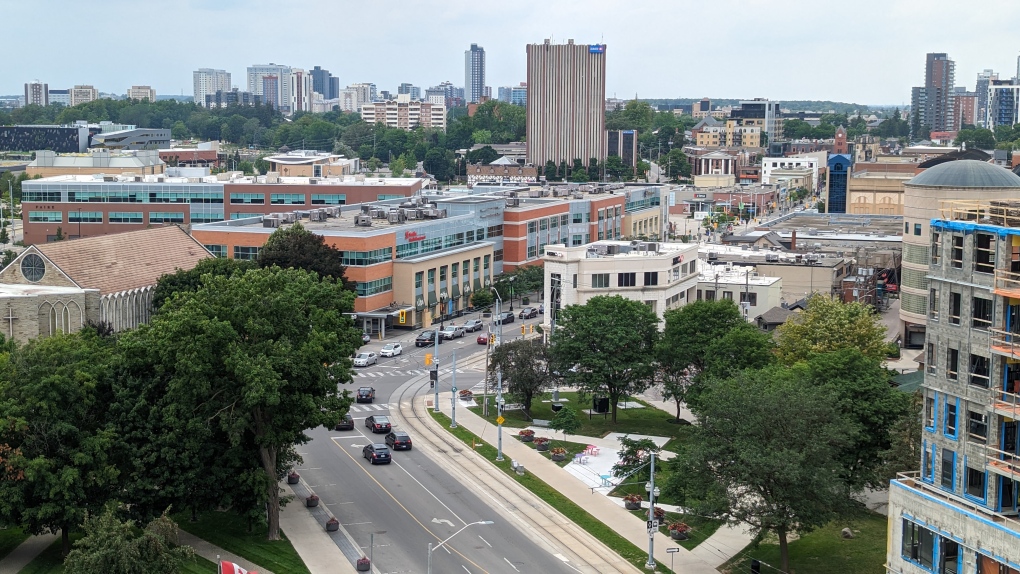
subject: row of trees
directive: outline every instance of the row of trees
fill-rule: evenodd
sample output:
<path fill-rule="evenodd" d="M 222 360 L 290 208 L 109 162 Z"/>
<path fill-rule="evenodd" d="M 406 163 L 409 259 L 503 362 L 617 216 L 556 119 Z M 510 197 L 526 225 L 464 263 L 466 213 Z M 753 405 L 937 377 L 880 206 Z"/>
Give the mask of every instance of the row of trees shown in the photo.
<path fill-rule="evenodd" d="M 338 392 L 338 385 L 351 381 L 351 354 L 360 344 L 360 333 L 346 314 L 353 309 L 354 293 L 345 287 L 340 253 L 300 226 L 274 233 L 256 263 L 212 258 L 191 269 L 160 278 L 151 322 L 135 330 L 116 334 L 103 325 L 93 325 L 76 333 L 33 340 L 23 346 L 4 341 L 0 357 L 0 523 L 22 526 L 27 532 L 61 531 L 66 555 L 71 531 L 79 528 L 88 513 L 97 517 L 109 503 L 143 524 L 171 509 L 193 511 L 227 507 L 255 522 L 268 523 L 269 539 L 279 539 L 280 480 L 299 458 L 294 447 L 308 440 L 304 430 L 336 422 L 351 402 L 347 392 Z"/>

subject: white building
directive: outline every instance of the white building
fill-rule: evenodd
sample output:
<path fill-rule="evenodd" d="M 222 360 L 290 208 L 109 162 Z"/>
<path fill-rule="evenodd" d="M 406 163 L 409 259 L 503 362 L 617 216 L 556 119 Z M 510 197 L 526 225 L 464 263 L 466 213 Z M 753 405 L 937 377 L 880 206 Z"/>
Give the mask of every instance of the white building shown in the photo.
<path fill-rule="evenodd" d="M 38 79 L 32 82 L 26 83 L 24 87 L 25 98 L 24 105 L 30 105 L 49 106 L 49 91 L 48 84 L 40 82 Z"/>
<path fill-rule="evenodd" d="M 290 79 L 290 86 L 289 90 L 290 94 L 289 113 L 304 112 L 308 112 L 312 111 L 313 97 L 313 78 L 311 74 L 301 69 L 296 68 L 291 70 Z"/>
<path fill-rule="evenodd" d="M 98 90 L 91 85 L 75 85 L 70 92 L 70 105 L 72 106 L 93 101 L 99 98 Z"/>
<path fill-rule="evenodd" d="M 359 90 L 352 88 L 347 88 L 339 91 L 338 102 L 337 104 L 340 110 L 346 112 L 359 112 L 361 105 L 361 101 L 359 97 Z"/>
<path fill-rule="evenodd" d="M 207 95 L 214 95 L 219 91 L 225 93 L 231 91 L 231 75 L 228 71 L 207 68 L 203 68 L 193 72 L 193 79 L 194 101 L 197 105 L 201 106 L 205 105 Z"/>
<path fill-rule="evenodd" d="M 383 123 L 389 127 L 410 130 L 419 126 L 446 130 L 446 108 L 442 105 L 433 104 L 429 102 L 412 101 L 409 94 L 399 94 L 396 99 L 383 102 L 363 103 L 361 107 L 362 120 L 370 124 Z"/>
<path fill-rule="evenodd" d="M 666 310 L 684 305 L 694 300 L 698 281 L 698 244 L 613 241 L 600 241 L 575 247 L 548 245 L 543 256 L 545 276 L 545 301 L 554 301 L 552 290 L 559 286 L 561 306 L 584 304 L 593 297 L 601 295 L 619 295 L 628 299 L 645 303 L 661 318 Z M 545 326 L 547 329 L 553 313 L 545 313 Z"/>
<path fill-rule="evenodd" d="M 247 67 L 247 77 L 248 91 L 261 97 L 264 104 L 271 104 L 284 113 L 288 115 L 292 113 L 291 105 L 292 99 L 291 92 L 292 88 L 291 77 L 292 71 L 291 66 L 271 64 L 255 65 Z M 269 86 L 272 93 L 266 95 L 264 86 Z"/>
<path fill-rule="evenodd" d="M 156 102 L 156 91 L 150 86 L 132 86 L 127 92 L 127 98 L 130 100 L 142 100 L 152 102 Z"/>
<path fill-rule="evenodd" d="M 49 105 L 58 104 L 66 106 L 70 106 L 70 90 L 66 89 L 48 89 L 48 99 Z"/>
<path fill-rule="evenodd" d="M 375 83 L 354 83 L 356 84 L 349 85 L 348 88 L 356 91 L 358 96 L 358 101 L 360 105 L 376 101 L 377 96 L 377 89 Z"/>
<path fill-rule="evenodd" d="M 806 168 L 811 170 L 812 191 L 818 190 L 818 176 L 819 160 L 815 157 L 775 157 L 773 158 L 762 158 L 762 165 L 761 184 L 767 184 L 776 183 L 773 179 L 773 172 L 783 170 L 794 170 Z M 784 171 L 784 176 L 789 172 Z"/>
<path fill-rule="evenodd" d="M 780 277 L 760 276 L 753 266 L 714 264 L 699 260 L 699 272 L 696 300 L 733 300 L 741 309 L 746 320 L 750 321 L 768 310 L 781 305 L 783 284 Z"/>

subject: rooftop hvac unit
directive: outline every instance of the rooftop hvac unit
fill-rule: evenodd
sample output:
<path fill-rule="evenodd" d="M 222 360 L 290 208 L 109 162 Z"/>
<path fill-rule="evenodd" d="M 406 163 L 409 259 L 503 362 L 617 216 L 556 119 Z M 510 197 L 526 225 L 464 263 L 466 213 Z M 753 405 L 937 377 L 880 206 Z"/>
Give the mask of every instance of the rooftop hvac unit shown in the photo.
<path fill-rule="evenodd" d="M 606 254 L 608 255 L 612 255 L 619 254 L 620 252 L 620 247 L 621 246 L 613 244 L 615 245 L 607 245 L 606 248 Z"/>
<path fill-rule="evenodd" d="M 644 251 L 648 251 L 657 252 L 658 250 L 658 243 L 650 242 L 643 244 Z"/>
<path fill-rule="evenodd" d="M 305 210 L 298 210 L 294 212 L 296 218 L 299 219 L 305 219 L 309 217 L 309 211 Z"/>
<path fill-rule="evenodd" d="M 404 213 L 398 210 L 394 210 L 389 212 L 387 218 L 389 223 L 393 224 L 402 223 L 405 221 Z"/>
<path fill-rule="evenodd" d="M 778 262 L 780 259 L 779 255 L 775 253 L 767 253 L 765 256 L 765 261 L 768 262 Z"/>
<path fill-rule="evenodd" d="M 424 217 L 429 218 L 440 218 L 440 212 L 438 209 L 430 208 L 422 210 Z"/>
<path fill-rule="evenodd" d="M 280 214 L 281 221 L 284 223 L 294 223 L 297 219 L 297 214 L 292 212 L 287 212 L 289 213 L 284 213 Z"/>
<path fill-rule="evenodd" d="M 366 204 L 362 204 L 361 207 L 361 213 L 364 214 L 370 214 L 371 206 Z"/>
<path fill-rule="evenodd" d="M 386 219 L 388 214 L 387 210 L 379 208 L 372 208 L 371 213 L 372 217 L 378 219 Z"/>
<path fill-rule="evenodd" d="M 322 210 L 317 209 L 310 211 L 309 216 L 309 220 L 317 222 L 324 221 L 326 220 L 326 213 Z"/>
<path fill-rule="evenodd" d="M 355 225 L 358 226 L 368 227 L 372 226 L 372 217 L 367 215 L 361 214 L 355 216 Z"/>
<path fill-rule="evenodd" d="M 715 261 L 718 260 L 718 254 L 715 252 L 709 252 L 707 255 L 707 260 L 711 261 Z"/>
<path fill-rule="evenodd" d="M 576 192 L 572 194 L 573 199 L 583 199 L 584 195 L 580 192 Z"/>
<path fill-rule="evenodd" d="M 419 219 L 418 214 L 418 210 L 411 208 L 406 208 L 402 210 L 406 220 L 414 220 Z"/>
<path fill-rule="evenodd" d="M 264 228 L 278 228 L 281 222 L 278 218 L 265 217 L 262 222 Z"/>
<path fill-rule="evenodd" d="M 518 207 L 519 205 L 519 198 L 514 197 L 510 197 L 505 200 L 506 202 L 506 207 Z"/>
<path fill-rule="evenodd" d="M 320 182 L 320 178 L 312 177 L 310 177 L 309 180 L 309 184 L 312 185 L 318 184 Z"/>

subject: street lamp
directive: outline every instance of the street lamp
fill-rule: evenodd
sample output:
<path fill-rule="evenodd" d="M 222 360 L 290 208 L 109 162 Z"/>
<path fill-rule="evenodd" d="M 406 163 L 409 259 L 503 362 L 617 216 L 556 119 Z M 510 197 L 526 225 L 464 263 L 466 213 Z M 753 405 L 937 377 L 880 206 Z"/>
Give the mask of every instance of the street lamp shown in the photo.
<path fill-rule="evenodd" d="M 517 277 L 513 276 L 507 279 L 508 287 L 510 291 L 510 299 L 509 312 L 513 314 L 513 307 L 514 291 L 513 286 L 515 281 Z"/>
<path fill-rule="evenodd" d="M 497 414 L 497 454 L 496 461 L 503 461 L 502 448 L 502 418 L 504 402 L 502 394 L 502 375 L 501 368 L 497 366 L 497 387 L 496 392 Z M 491 288 L 496 298 L 496 316 L 498 324 L 498 329 L 497 342 L 502 345 L 502 329 L 503 323 L 501 315 L 501 310 L 502 300 L 497 290 L 493 286 Z"/>
<path fill-rule="evenodd" d="M 445 328 L 445 319 L 446 303 L 448 299 L 445 294 L 441 293 L 439 299 L 440 305 L 439 310 L 441 322 L 440 330 L 441 329 Z"/>
<path fill-rule="evenodd" d="M 655 455 L 653 451 L 650 454 L 650 481 L 646 483 L 645 488 L 649 495 L 648 528 L 649 543 L 648 558 L 645 567 L 654 570 L 655 566 L 654 555 L 654 534 L 659 529 L 654 516 L 655 499 L 659 496 L 660 492 L 655 485 Z"/>
<path fill-rule="evenodd" d="M 432 555 L 433 551 L 438 549 L 455 536 L 469 527 L 475 525 L 489 525 L 493 524 L 493 521 L 480 521 L 467 524 L 448 538 L 440 542 L 437 546 L 433 547 L 431 541 L 428 545 L 428 552 L 427 573 L 432 574 Z"/>

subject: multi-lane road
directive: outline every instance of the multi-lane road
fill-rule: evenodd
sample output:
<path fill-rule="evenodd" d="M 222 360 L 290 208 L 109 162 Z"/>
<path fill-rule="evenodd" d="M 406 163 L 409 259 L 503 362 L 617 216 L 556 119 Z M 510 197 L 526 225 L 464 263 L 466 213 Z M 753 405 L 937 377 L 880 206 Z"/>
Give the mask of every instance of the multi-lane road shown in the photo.
<path fill-rule="evenodd" d="M 425 573 L 428 543 L 437 544 L 470 523 L 492 520 L 492 524 L 470 526 L 433 554 L 433 573 L 496 573 L 545 572 L 569 574 L 580 570 L 541 537 L 522 531 L 511 517 L 505 516 L 500 505 L 481 497 L 465 483 L 464 474 L 443 466 L 448 460 L 434 461 L 431 454 L 461 447 L 453 443 L 412 434 L 416 449 L 394 452 L 392 464 L 372 466 L 362 457 L 362 448 L 371 442 L 382 442 L 383 434 L 373 435 L 364 425 L 365 417 L 395 413 L 399 403 L 430 392 L 424 354 L 436 352 L 434 347 L 414 348 L 412 332 L 384 341 L 403 343 L 403 354 L 394 358 L 381 358 L 378 365 L 356 370 L 351 390 L 368 385 L 376 389 L 376 401 L 371 404 L 354 404 L 350 410 L 355 420 L 355 431 L 312 430 L 309 434 L 313 440 L 299 449 L 305 462 L 298 468 L 303 480 L 338 519 L 364 554 L 370 554 L 369 544 L 374 533 L 374 569 L 380 573 Z M 477 333 L 469 333 L 463 338 L 440 344 L 441 390 L 450 390 L 452 379 L 451 355 L 457 351 L 457 388 L 470 388 L 483 380 L 485 346 L 476 344 Z M 504 326 L 504 340 L 519 337 L 521 321 Z M 361 349 L 378 352 L 385 342 L 372 342 Z M 529 326 L 542 318 L 525 321 Z"/>

